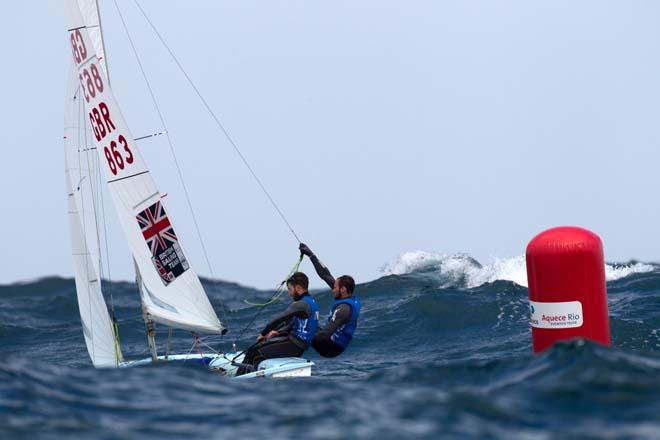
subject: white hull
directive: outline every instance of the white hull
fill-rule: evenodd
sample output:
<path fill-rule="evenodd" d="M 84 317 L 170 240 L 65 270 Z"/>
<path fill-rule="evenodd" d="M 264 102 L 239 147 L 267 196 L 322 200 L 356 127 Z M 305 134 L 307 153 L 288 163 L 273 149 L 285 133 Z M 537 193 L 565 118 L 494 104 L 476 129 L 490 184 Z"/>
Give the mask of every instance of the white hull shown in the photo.
<path fill-rule="evenodd" d="M 277 378 L 300 377 L 310 377 L 312 374 L 312 367 L 314 363 L 306 359 L 290 357 L 291 358 L 282 358 L 268 359 L 261 362 L 256 371 L 236 377 L 238 379 L 245 379 L 257 377 L 270 377 Z M 228 376 L 234 377 L 239 366 L 235 363 L 240 363 L 245 355 L 241 354 L 237 357 L 235 353 L 220 354 L 210 353 L 203 353 L 201 354 L 180 354 L 165 356 L 158 356 L 158 362 L 188 362 L 203 363 L 210 370 Z M 149 365 L 153 363 L 151 358 L 124 362 L 119 365 L 120 368 L 128 368 Z"/>

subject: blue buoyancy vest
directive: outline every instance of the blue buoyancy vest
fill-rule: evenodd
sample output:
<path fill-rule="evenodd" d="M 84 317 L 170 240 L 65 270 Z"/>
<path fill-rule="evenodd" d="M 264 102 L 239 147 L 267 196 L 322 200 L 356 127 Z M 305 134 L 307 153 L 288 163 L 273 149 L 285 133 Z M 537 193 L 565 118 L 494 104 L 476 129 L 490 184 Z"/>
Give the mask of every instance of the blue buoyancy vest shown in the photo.
<path fill-rule="evenodd" d="M 358 317 L 360 313 L 361 305 L 359 298 L 354 296 L 338 300 L 335 300 L 331 314 L 327 322 L 331 321 L 335 311 L 340 304 L 347 304 L 352 308 L 351 317 L 349 322 L 337 328 L 330 337 L 333 342 L 343 349 L 347 347 L 351 341 L 357 326 Z"/>
<path fill-rule="evenodd" d="M 308 294 L 305 294 L 300 300 L 308 303 L 310 307 L 310 316 L 305 319 L 297 317 L 294 317 L 291 329 L 291 333 L 306 343 L 310 344 L 318 328 L 318 307 L 314 298 Z"/>

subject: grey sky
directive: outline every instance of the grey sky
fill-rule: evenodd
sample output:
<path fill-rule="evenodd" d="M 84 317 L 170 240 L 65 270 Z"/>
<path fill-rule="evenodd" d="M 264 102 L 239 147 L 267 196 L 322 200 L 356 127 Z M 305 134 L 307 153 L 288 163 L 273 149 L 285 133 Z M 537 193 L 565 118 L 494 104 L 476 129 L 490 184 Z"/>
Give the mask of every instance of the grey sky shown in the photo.
<path fill-rule="evenodd" d="M 299 233 L 337 275 L 350 272 L 361 282 L 377 276 L 382 265 L 407 250 L 468 253 L 481 260 L 522 254 L 529 239 L 544 228 L 562 224 L 584 225 L 603 237 L 607 260 L 658 260 L 660 213 L 656 199 L 660 178 L 656 170 L 660 161 L 660 62 L 660 6 L 657 2 L 531 1 L 165 1 L 140 0 Z M 7 2 L 0 34 L 5 61 L 0 76 L 4 105 L 0 107 L 2 158 L 4 252 L 0 253 L 0 283 L 72 272 L 64 193 L 62 143 L 63 96 L 69 57 L 61 1 Z M 144 22 L 131 1 L 120 0 L 167 120 L 217 277 L 263 287 L 271 286 L 286 273 L 297 257 L 295 242 Z M 101 0 L 113 88 L 135 137 L 162 130 L 111 0 Z M 139 144 L 158 183 L 192 263 L 200 274 L 208 274 L 164 137 Z M 131 279 L 133 267 L 116 220 L 110 216 L 112 278 Z"/>

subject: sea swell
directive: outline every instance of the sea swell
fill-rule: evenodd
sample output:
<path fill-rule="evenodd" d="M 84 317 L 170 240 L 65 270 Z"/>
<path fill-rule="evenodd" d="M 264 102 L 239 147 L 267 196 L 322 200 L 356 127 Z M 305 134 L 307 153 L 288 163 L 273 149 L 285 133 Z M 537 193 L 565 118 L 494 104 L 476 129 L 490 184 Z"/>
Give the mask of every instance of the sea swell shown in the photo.
<path fill-rule="evenodd" d="M 312 379 L 236 381 L 213 374 L 195 364 L 160 365 L 118 370 L 95 370 L 90 365 L 81 331 L 73 280 L 51 278 L 0 287 L 0 354 L 0 437 L 81 438 L 226 438 L 230 437 L 391 438 L 615 438 L 658 437 L 660 397 L 660 272 L 654 264 L 634 262 L 611 266 L 608 284 L 612 349 L 578 341 L 561 344 L 540 356 L 532 356 L 526 288 L 514 279 L 524 263 L 520 257 L 485 266 L 466 255 L 408 257 L 390 266 L 382 278 L 357 286 L 364 305 L 356 338 L 342 357 L 323 359 L 310 350 L 305 354 L 316 363 Z M 203 280 L 211 301 L 230 331 L 227 336 L 206 338 L 205 342 L 220 351 L 250 345 L 258 328 L 286 305 L 283 300 L 263 310 L 253 325 L 248 326 L 258 309 L 248 306 L 243 300 L 264 302 L 273 292 L 248 288 L 232 283 Z M 123 353 L 129 360 L 148 356 L 134 283 L 104 283 L 106 291 L 112 289 Z M 193 345 L 190 333 L 174 331 L 171 351 L 188 352 Z M 328 290 L 312 292 L 324 313 L 329 310 L 331 299 Z M 165 351 L 167 329 L 156 327 L 160 352 Z"/>

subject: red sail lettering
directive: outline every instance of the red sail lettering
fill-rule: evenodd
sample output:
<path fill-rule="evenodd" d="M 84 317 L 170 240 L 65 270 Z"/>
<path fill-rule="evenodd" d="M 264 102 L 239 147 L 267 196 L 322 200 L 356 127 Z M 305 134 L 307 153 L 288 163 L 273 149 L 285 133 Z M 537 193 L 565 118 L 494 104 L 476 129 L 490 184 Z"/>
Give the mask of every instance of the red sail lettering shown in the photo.
<path fill-rule="evenodd" d="M 87 90 L 84 83 L 83 76 L 82 74 L 79 75 L 80 85 L 81 86 L 83 93 L 83 95 L 87 103 L 88 102 L 89 104 L 90 100 L 89 95 L 88 96 Z"/>
<path fill-rule="evenodd" d="M 117 149 L 117 144 L 115 140 L 111 141 L 110 146 L 114 161 L 119 168 L 123 170 L 124 168 L 124 161 L 122 157 L 120 152 Z"/>
<path fill-rule="evenodd" d="M 124 150 L 127 154 L 126 159 L 126 163 L 131 164 L 134 162 L 134 157 L 132 152 L 130 149 L 126 139 L 123 135 L 119 135 L 118 140 L 122 145 L 124 148 Z"/>
<path fill-rule="evenodd" d="M 115 163 L 111 153 L 107 145 L 104 149 L 104 153 L 110 169 L 113 175 L 116 175 L 118 171 L 117 172 L 117 167 Z"/>
<path fill-rule="evenodd" d="M 87 87 L 83 86 L 83 87 L 87 92 L 92 99 L 96 96 L 96 93 L 92 79 L 87 69 L 83 69 L 82 73 L 80 77 L 81 83 L 81 85 L 85 84 L 86 86 Z M 86 101 L 89 102 L 89 100 Z"/>
<path fill-rule="evenodd" d="M 102 78 L 98 68 L 96 64 L 91 64 L 90 69 L 83 69 L 79 76 L 81 86 L 85 99 L 89 103 L 91 98 L 95 98 L 97 93 L 102 93 L 104 89 L 104 86 Z"/>
<path fill-rule="evenodd" d="M 109 110 L 107 106 L 104 102 L 100 102 L 98 106 L 103 116 L 103 119 L 106 125 L 109 133 L 116 128 L 112 121 L 111 122 Z"/>
<path fill-rule="evenodd" d="M 105 127 L 101 118 L 101 114 L 97 108 L 93 108 L 91 112 L 89 113 L 90 119 L 95 136 L 96 140 L 100 142 L 107 134 Z"/>
<path fill-rule="evenodd" d="M 80 31 L 81 30 L 76 30 L 75 35 L 76 35 L 76 39 L 78 43 L 79 47 L 80 55 L 83 61 L 87 58 L 87 50 L 84 43 L 83 37 Z"/>
<path fill-rule="evenodd" d="M 74 59 L 78 65 L 87 58 L 87 52 L 82 35 L 79 29 L 71 33 L 71 42 L 73 53 Z"/>
<path fill-rule="evenodd" d="M 123 156 L 116 140 L 112 140 L 109 145 L 104 148 L 104 153 L 110 169 L 113 175 L 117 175 L 119 171 L 124 169 L 127 164 L 131 165 L 134 161 L 134 156 L 127 143 L 125 136 L 119 134 L 118 141 L 127 155 Z"/>
<path fill-rule="evenodd" d="M 71 41 L 72 51 L 74 59 L 78 65 L 82 61 L 78 47 L 76 43 L 75 36 L 76 35 L 72 33 L 70 37 Z"/>
<path fill-rule="evenodd" d="M 89 114 L 91 125 L 97 141 L 101 141 L 103 139 L 117 127 L 112 122 L 108 107 L 104 102 L 100 102 L 97 107 L 92 109 Z"/>
<path fill-rule="evenodd" d="M 90 68 L 92 76 L 94 80 L 94 84 L 96 88 L 96 90 L 100 93 L 102 93 L 104 89 L 103 81 L 97 66 L 96 64 L 91 64 Z"/>

